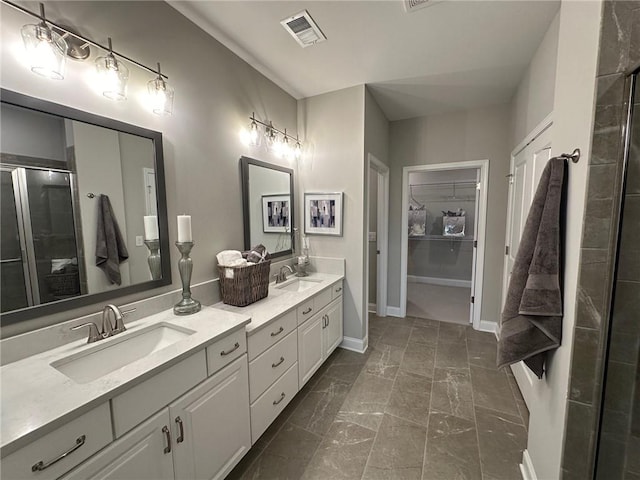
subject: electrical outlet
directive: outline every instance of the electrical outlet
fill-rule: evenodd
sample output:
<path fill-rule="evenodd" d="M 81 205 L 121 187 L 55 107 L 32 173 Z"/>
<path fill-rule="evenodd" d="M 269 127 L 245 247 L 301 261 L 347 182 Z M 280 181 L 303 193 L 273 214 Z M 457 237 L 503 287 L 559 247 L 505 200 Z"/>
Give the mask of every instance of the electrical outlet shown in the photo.
<path fill-rule="evenodd" d="M 368 235 L 368 240 L 373 242 L 376 241 L 377 241 L 377 232 L 369 232 Z"/>
<path fill-rule="evenodd" d="M 143 236 L 136 236 L 135 238 L 136 246 L 138 246 L 139 247 L 144 245 L 143 238 Z"/>

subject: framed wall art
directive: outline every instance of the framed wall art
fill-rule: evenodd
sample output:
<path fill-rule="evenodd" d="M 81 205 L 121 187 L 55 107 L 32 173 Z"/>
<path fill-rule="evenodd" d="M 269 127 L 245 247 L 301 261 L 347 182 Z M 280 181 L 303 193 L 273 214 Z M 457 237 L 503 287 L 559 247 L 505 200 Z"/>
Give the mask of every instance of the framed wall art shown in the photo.
<path fill-rule="evenodd" d="M 342 236 L 343 214 L 343 192 L 337 193 L 305 193 L 304 198 L 304 208 L 305 216 L 304 233 L 314 235 L 325 235 Z"/>

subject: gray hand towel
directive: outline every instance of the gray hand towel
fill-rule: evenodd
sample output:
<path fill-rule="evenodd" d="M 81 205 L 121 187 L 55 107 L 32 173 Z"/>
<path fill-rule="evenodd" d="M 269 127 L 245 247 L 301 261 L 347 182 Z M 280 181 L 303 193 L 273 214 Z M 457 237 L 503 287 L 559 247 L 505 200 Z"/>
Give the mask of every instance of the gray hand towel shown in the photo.
<path fill-rule="evenodd" d="M 111 284 L 121 285 L 121 276 L 119 266 L 129 255 L 123 238 L 117 222 L 109 199 L 107 195 L 100 195 L 98 202 L 97 231 L 96 246 L 96 265 L 103 270 Z"/>
<path fill-rule="evenodd" d="M 522 361 L 541 379 L 543 374 L 547 352 L 559 347 L 561 342 L 563 306 L 562 296 L 563 252 L 562 244 L 566 190 L 566 160 L 559 156 L 549 161 L 543 172 L 528 215 L 511 275 L 504 310 L 502 314 L 497 363 L 499 368 Z"/>

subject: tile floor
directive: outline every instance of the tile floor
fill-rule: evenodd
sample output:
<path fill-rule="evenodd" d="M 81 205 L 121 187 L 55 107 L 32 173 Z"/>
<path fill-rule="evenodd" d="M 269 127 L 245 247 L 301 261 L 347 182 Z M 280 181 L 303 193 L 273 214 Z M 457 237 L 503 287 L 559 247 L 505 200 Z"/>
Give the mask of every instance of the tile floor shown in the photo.
<path fill-rule="evenodd" d="M 463 326 L 415 318 L 380 318 L 372 316 L 370 320 L 369 350 L 362 355 L 339 348 L 316 373 L 231 473 L 228 479 L 385 479 L 452 480 L 457 479 L 512 480 L 521 479 L 518 465 L 526 444 L 528 413 L 511 373 L 495 369 L 495 336 Z"/>

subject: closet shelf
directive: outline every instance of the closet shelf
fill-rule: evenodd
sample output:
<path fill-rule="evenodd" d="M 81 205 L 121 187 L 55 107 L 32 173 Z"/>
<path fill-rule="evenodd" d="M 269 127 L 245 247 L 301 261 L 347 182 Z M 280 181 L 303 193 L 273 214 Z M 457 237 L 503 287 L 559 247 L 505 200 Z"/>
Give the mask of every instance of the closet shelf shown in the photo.
<path fill-rule="evenodd" d="M 468 236 L 462 237 L 458 237 L 439 235 L 426 235 L 422 236 L 408 236 L 409 240 L 415 240 L 426 241 L 430 240 L 443 241 L 453 241 L 472 242 L 474 239 Z"/>

